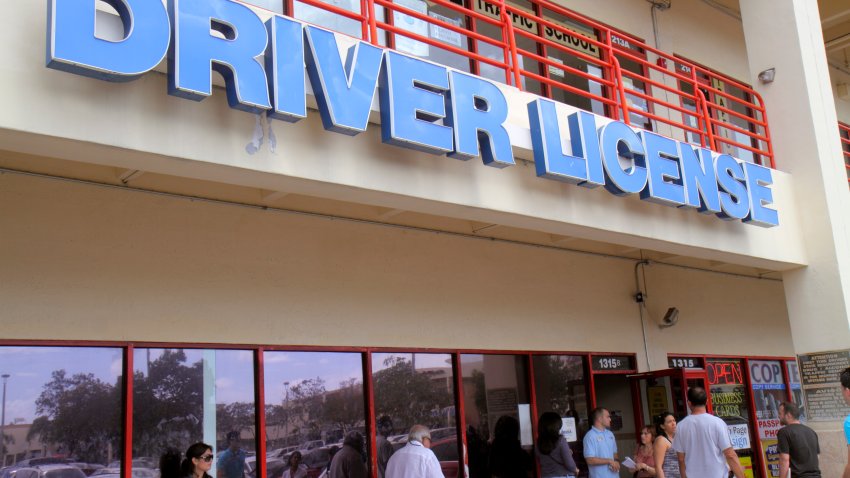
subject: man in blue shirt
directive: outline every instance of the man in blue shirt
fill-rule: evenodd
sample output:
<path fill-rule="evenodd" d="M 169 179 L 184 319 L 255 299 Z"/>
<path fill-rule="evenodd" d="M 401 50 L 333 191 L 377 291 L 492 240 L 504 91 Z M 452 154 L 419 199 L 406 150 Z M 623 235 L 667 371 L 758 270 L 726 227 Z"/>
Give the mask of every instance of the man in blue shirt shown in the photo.
<path fill-rule="evenodd" d="M 226 434 L 228 448 L 220 454 L 216 464 L 217 466 L 217 476 L 220 478 L 244 478 L 243 473 L 245 465 L 246 456 L 246 452 L 240 448 L 240 439 L 239 432 L 232 431 Z"/>
<path fill-rule="evenodd" d="M 589 478 L 618 478 L 620 465 L 617 454 L 617 447 L 615 437 L 609 429 L 611 424 L 610 412 L 602 407 L 598 407 L 591 411 L 590 418 L 593 427 L 588 431 L 583 440 L 584 455 L 589 468 Z"/>
<path fill-rule="evenodd" d="M 848 454 L 847 461 L 842 477 L 843 478 L 850 478 L 850 415 L 845 419 L 843 427 L 845 438 L 847 445 Z M 842 388 L 843 397 L 848 406 L 850 406 L 850 367 L 847 367 L 840 375 L 840 380 Z"/>

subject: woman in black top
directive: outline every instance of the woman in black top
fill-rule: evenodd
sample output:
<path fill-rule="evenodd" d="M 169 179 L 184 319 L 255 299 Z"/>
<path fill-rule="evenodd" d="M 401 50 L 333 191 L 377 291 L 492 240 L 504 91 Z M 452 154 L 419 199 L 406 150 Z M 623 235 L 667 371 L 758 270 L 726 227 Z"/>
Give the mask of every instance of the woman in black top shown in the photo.
<path fill-rule="evenodd" d="M 532 470 L 532 460 L 530 455 L 522 449 L 519 437 L 520 431 L 520 425 L 516 418 L 504 414 L 497 421 L 495 426 L 494 437 L 490 450 L 489 465 L 492 476 L 499 478 L 528 478 Z"/>

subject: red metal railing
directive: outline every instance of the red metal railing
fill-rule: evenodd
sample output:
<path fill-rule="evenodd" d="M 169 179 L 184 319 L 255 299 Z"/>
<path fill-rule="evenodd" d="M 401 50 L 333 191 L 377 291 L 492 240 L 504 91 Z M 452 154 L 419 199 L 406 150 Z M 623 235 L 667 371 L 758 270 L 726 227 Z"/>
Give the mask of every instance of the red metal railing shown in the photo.
<path fill-rule="evenodd" d="M 451 65 L 529 91 L 689 142 L 775 168 L 764 103 L 760 95 L 748 86 L 681 58 L 661 51 L 548 0 L 531 0 L 531 9 L 508 4 L 503 0 L 466 0 L 466 6 L 447 0 L 353 0 L 359 12 L 316 0 L 298 0 L 297 3 L 315 7 L 359 25 L 360 38 L 379 46 L 400 49 L 399 38 L 404 38 L 405 44 L 418 43 L 449 55 L 456 64 Z M 295 17 L 294 0 L 286 0 L 286 12 Z M 454 23 L 444 20 L 454 15 Z"/>
<path fill-rule="evenodd" d="M 843 156 L 845 165 L 845 169 L 847 173 L 848 179 L 848 183 L 850 183 L 850 125 L 839 122 L 838 124 L 839 130 L 839 134 L 842 147 Z"/>

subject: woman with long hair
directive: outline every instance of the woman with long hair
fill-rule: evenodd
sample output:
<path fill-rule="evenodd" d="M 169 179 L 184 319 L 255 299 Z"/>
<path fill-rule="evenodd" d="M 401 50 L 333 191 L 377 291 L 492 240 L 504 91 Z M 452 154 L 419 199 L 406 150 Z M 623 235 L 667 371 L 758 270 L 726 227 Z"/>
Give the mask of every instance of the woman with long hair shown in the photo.
<path fill-rule="evenodd" d="M 185 478 L 212 478 L 208 473 L 212 466 L 214 456 L 212 452 L 212 446 L 202 442 L 198 442 L 190 446 L 186 451 L 185 457 L 181 465 L 181 469 L 182 473 Z"/>
<path fill-rule="evenodd" d="M 517 419 L 508 415 L 503 415 L 496 422 L 493 439 L 490 450 L 489 465 L 491 476 L 498 478 L 526 478 L 531 475 L 533 465 L 531 456 L 522 448 L 520 438 L 520 425 Z"/>
<path fill-rule="evenodd" d="M 658 437 L 656 438 L 653 453 L 654 453 L 656 476 L 660 478 L 681 478 L 677 455 L 672 446 L 672 442 L 676 433 L 676 420 L 672 413 L 668 412 L 663 412 L 655 418 L 656 428 Z"/>
<path fill-rule="evenodd" d="M 578 471 L 576 464 L 572 456 L 572 452 L 566 440 L 560 433 L 562 425 L 561 416 L 554 412 L 545 412 L 538 421 L 538 440 L 535 452 L 540 465 L 541 478 L 550 478 L 573 477 L 577 475 Z"/>
<path fill-rule="evenodd" d="M 302 453 L 299 451 L 294 451 L 289 457 L 287 461 L 287 465 L 283 473 L 282 478 L 305 478 L 307 474 L 307 466 L 302 463 Z"/>
<path fill-rule="evenodd" d="M 639 444 L 635 454 L 634 460 L 636 464 L 635 473 L 635 478 L 648 478 L 656 476 L 656 472 L 654 456 L 654 441 L 656 437 L 656 431 L 654 426 L 644 426 L 641 430 L 639 437 Z"/>

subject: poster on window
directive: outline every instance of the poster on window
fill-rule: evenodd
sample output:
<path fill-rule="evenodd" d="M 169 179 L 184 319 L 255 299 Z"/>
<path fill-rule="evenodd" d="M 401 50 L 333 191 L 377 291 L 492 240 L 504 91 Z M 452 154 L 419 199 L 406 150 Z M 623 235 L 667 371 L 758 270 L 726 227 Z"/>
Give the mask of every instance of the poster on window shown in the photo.
<path fill-rule="evenodd" d="M 428 23 L 421 19 L 395 11 L 393 14 L 393 21 L 395 26 L 401 29 L 426 38 L 429 36 Z M 417 40 L 401 34 L 395 34 L 395 49 L 415 56 L 426 57 L 429 55 L 429 45 Z M 428 16 L 428 4 L 423 0 L 397 0 L 395 4 L 417 12 Z"/>
<path fill-rule="evenodd" d="M 431 38 L 435 39 L 447 44 L 457 47 L 462 47 L 462 35 L 456 31 L 434 24 L 430 24 L 430 34 Z M 432 11 L 429 16 L 441 22 L 455 26 L 460 28 L 462 25 L 462 19 L 453 19 Z"/>

